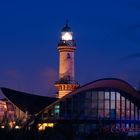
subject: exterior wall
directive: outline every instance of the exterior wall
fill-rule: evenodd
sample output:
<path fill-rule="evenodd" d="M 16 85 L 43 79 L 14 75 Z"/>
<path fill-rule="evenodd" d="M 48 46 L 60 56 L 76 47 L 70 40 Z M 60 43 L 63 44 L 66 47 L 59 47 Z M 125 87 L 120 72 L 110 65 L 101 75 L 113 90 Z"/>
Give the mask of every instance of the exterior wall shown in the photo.
<path fill-rule="evenodd" d="M 59 79 L 61 79 L 74 80 L 74 52 L 60 52 L 60 58 L 59 62 L 60 60 L 59 65 Z"/>
<path fill-rule="evenodd" d="M 5 117 L 5 113 L 7 109 L 6 102 L 4 101 L 0 101 L 0 123 L 2 123 L 3 122 Z"/>
<path fill-rule="evenodd" d="M 44 113 L 51 112 L 51 117 L 55 119 L 69 120 L 78 120 L 82 121 L 82 119 L 84 124 L 87 121 L 92 121 L 91 125 L 97 124 L 95 123 L 102 125 L 99 127 L 109 126 L 122 127 L 127 127 L 125 128 L 134 127 L 140 127 L 140 123 L 137 124 L 138 121 L 140 121 L 140 107 L 135 101 L 135 100 L 130 99 L 129 94 L 122 91 L 114 90 L 112 89 L 98 90 L 92 89 L 94 90 L 91 90 L 75 94 L 74 95 L 67 98 L 64 98 L 64 100 L 61 100 L 52 106 L 49 110 L 49 107 L 48 110 Z M 55 114 L 56 109 L 55 106 L 59 106 L 59 113 Z"/>
<path fill-rule="evenodd" d="M 59 98 L 61 98 L 71 92 L 71 90 L 65 90 L 63 91 L 59 91 L 58 99 Z"/>
<path fill-rule="evenodd" d="M 15 106 L 11 103 L 7 101 L 6 104 L 7 108 L 6 113 L 6 117 L 8 120 L 8 122 L 14 122 L 15 120 L 15 116 L 16 118 L 15 114 L 15 110 L 16 112 Z"/>
<path fill-rule="evenodd" d="M 59 84 L 59 83 L 55 85 L 59 91 L 58 98 L 61 98 L 66 95 L 72 91 L 77 88 L 78 84 L 71 83 L 63 84 Z"/>
<path fill-rule="evenodd" d="M 26 113 L 25 113 L 22 111 L 17 107 L 13 104 L 7 100 L 0 100 L 0 124 L 5 125 L 9 124 L 11 128 L 12 126 L 13 128 L 13 126 L 16 122 L 20 122 L 19 121 L 23 123 L 24 122 L 26 121 L 27 117 Z"/>
<path fill-rule="evenodd" d="M 79 85 L 76 83 L 75 78 L 74 61 L 74 53 L 76 49 L 76 44 L 73 38 L 73 33 L 67 23 L 62 29 L 61 34 L 61 38 L 57 48 L 59 52 L 59 78 L 58 82 L 55 83 L 55 87 L 56 87 L 58 91 L 58 95 L 57 93 L 56 97 L 61 98 L 77 88 Z M 71 87 L 73 88 L 68 88 Z M 68 83 L 68 87 L 67 85 Z M 63 89 L 64 88 L 66 89 Z"/>
<path fill-rule="evenodd" d="M 0 123 L 3 124 L 10 123 L 15 121 L 15 109 L 14 105 L 9 102 L 6 100 L 1 100 L 0 103 Z"/>
<path fill-rule="evenodd" d="M 15 113 L 16 117 L 18 120 L 22 120 L 24 122 L 27 118 L 27 117 L 26 113 L 25 113 L 19 109 L 19 108 L 15 106 L 16 110 Z"/>
<path fill-rule="evenodd" d="M 63 46 L 58 46 L 59 54 L 59 78 L 58 82 L 55 83 L 55 86 L 58 90 L 58 95 L 55 95 L 59 98 L 61 98 L 74 90 L 78 87 L 79 87 L 79 85 L 75 80 L 74 75 L 75 77 L 74 72 L 75 72 L 74 69 L 74 52 L 76 48 L 75 46 L 65 46 L 61 45 Z"/>
<path fill-rule="evenodd" d="M 116 91 L 107 91 L 109 90 L 103 91 L 102 90 L 96 91 L 92 90 L 90 91 L 81 93 L 78 95 L 73 95 L 73 97 L 69 99 L 65 99 L 67 100 L 63 103 L 67 106 L 65 109 L 66 116 L 72 116 L 72 118 L 76 116 L 76 115 L 82 118 L 99 119 L 103 119 L 108 120 L 106 119 L 113 120 L 138 120 L 140 119 L 140 115 L 138 112 L 140 111 L 138 107 L 134 102 L 130 100 L 126 97 L 122 96 L 120 92 Z M 63 113 L 59 115 L 62 115 L 63 117 Z M 61 105 L 60 108 L 61 110 Z"/>

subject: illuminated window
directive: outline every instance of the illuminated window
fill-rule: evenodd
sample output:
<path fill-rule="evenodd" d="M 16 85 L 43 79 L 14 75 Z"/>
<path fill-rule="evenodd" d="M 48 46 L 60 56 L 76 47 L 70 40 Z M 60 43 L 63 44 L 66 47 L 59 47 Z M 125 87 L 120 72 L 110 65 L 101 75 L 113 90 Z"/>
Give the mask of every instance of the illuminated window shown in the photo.
<path fill-rule="evenodd" d="M 131 120 L 134 120 L 134 105 L 131 101 Z"/>
<path fill-rule="evenodd" d="M 130 102 L 127 98 L 126 103 L 126 119 L 129 120 L 130 118 Z"/>
<path fill-rule="evenodd" d="M 109 99 L 109 92 L 105 92 L 105 99 Z"/>
<path fill-rule="evenodd" d="M 131 126 L 128 124 L 126 124 L 126 128 L 129 128 Z"/>
<path fill-rule="evenodd" d="M 125 119 L 125 99 L 122 95 L 121 98 L 121 119 Z"/>
<path fill-rule="evenodd" d="M 66 41 L 71 40 L 72 40 L 72 33 L 70 32 L 62 32 L 62 40 Z"/>
<path fill-rule="evenodd" d="M 61 107 L 59 105 L 55 105 L 55 109 L 59 109 Z"/>
<path fill-rule="evenodd" d="M 118 91 L 116 95 L 118 101 L 119 99 L 120 101 L 120 93 Z"/>
<path fill-rule="evenodd" d="M 105 100 L 105 109 L 109 109 L 109 101 L 107 100 Z"/>
<path fill-rule="evenodd" d="M 115 92 L 111 91 L 111 100 L 115 100 Z"/>
<path fill-rule="evenodd" d="M 116 119 L 120 119 L 120 93 L 118 91 L 116 94 Z"/>
<path fill-rule="evenodd" d="M 113 100 L 111 100 L 111 109 L 115 109 L 116 108 L 115 105 L 115 101 Z"/>
<path fill-rule="evenodd" d="M 54 108 L 54 112 L 55 116 L 59 116 L 60 110 L 60 106 L 59 105 L 55 105 Z"/>
<path fill-rule="evenodd" d="M 107 91 L 105 91 L 105 95 L 104 106 L 105 114 L 105 118 L 109 118 L 110 116 L 110 109 L 109 111 L 110 107 L 110 99 L 109 101 L 110 97 L 110 93 Z"/>
<path fill-rule="evenodd" d="M 111 109 L 116 109 L 115 104 L 115 92 L 111 91 L 111 95 L 110 93 L 111 99 Z"/>

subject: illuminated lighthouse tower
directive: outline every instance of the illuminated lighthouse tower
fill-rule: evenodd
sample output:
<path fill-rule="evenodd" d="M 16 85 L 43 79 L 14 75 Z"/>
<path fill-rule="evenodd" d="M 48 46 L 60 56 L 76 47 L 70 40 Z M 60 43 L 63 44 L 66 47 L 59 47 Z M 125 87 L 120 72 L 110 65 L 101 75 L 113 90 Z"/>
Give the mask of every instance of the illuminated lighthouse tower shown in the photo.
<path fill-rule="evenodd" d="M 56 82 L 55 86 L 58 90 L 58 96 L 56 97 L 60 98 L 64 96 L 70 92 L 74 90 L 79 86 L 77 82 L 75 81 L 74 70 L 74 52 L 76 49 L 76 44 L 73 38 L 73 33 L 67 23 L 64 28 L 63 26 L 61 33 L 61 37 L 60 41 L 58 45 L 59 55 L 59 80 L 60 81 Z"/>

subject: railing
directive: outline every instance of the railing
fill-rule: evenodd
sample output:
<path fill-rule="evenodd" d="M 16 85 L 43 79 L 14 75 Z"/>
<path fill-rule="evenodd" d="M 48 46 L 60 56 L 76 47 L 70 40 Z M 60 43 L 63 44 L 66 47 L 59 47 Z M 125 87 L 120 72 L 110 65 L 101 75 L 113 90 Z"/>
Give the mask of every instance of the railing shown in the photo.
<path fill-rule="evenodd" d="M 74 80 L 70 80 L 60 79 L 60 80 L 55 82 L 55 84 L 75 84 L 79 85 L 78 82 Z"/>

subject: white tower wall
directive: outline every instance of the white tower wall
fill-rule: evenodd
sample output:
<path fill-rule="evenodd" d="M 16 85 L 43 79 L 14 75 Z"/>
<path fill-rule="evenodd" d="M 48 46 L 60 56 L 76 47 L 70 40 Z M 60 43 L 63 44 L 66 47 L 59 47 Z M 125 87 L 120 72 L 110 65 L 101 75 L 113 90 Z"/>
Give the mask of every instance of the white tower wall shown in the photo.
<path fill-rule="evenodd" d="M 68 79 L 67 78 L 71 80 L 74 80 L 74 52 L 60 52 L 59 57 L 60 58 L 59 63 L 59 79 L 66 79 L 64 78 Z"/>
<path fill-rule="evenodd" d="M 59 79 L 55 84 L 55 86 L 58 90 L 57 98 L 61 98 L 74 90 L 79 87 L 79 84 L 75 81 L 74 64 L 74 53 L 76 49 L 76 44 L 74 40 L 73 39 L 73 33 L 68 25 L 67 23 L 66 25 L 62 30 L 61 35 L 61 39 L 58 45 L 59 57 Z"/>

